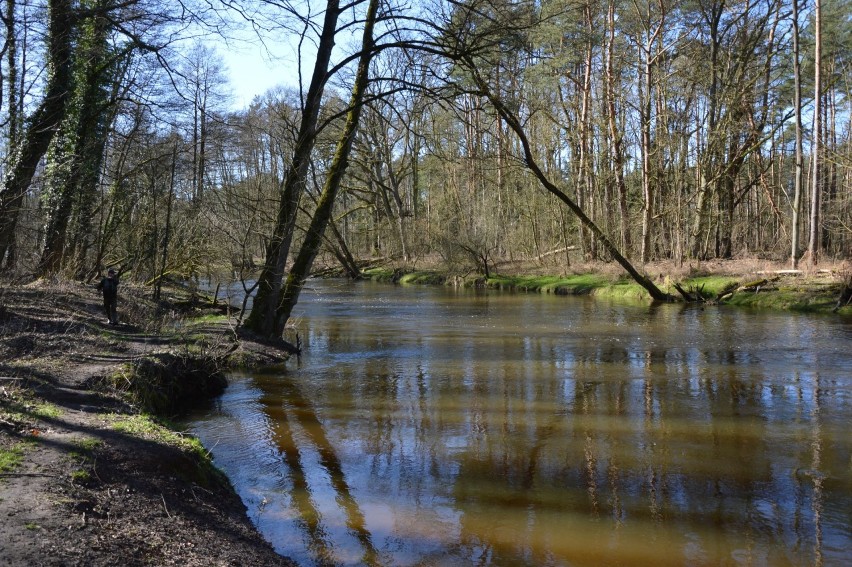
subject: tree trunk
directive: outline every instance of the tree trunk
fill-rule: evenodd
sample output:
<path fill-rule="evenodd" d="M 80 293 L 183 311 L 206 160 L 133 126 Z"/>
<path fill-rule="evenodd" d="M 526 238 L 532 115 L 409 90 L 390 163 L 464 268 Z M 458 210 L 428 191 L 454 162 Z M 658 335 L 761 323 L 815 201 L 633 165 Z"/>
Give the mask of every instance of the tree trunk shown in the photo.
<path fill-rule="evenodd" d="M 81 78 L 75 82 L 65 118 L 51 144 L 46 170 L 55 174 L 47 176 L 46 191 L 51 206 L 47 207 L 47 220 L 44 245 L 37 273 L 44 276 L 58 272 L 72 251 L 67 244 L 70 224 L 82 211 L 91 211 L 92 205 L 83 201 L 94 199 L 94 195 L 86 188 L 97 184 L 107 135 L 107 123 L 110 112 L 108 84 L 112 79 L 109 75 L 117 60 L 108 61 L 106 41 L 108 22 L 106 18 L 94 16 L 81 22 L 74 64 L 74 75 Z"/>
<path fill-rule="evenodd" d="M 5 46 L 8 66 L 6 86 L 8 117 L 8 153 L 6 157 L 16 155 L 18 147 L 18 138 L 20 131 L 20 117 L 22 110 L 19 105 L 18 84 L 17 37 L 15 31 L 16 17 L 15 8 L 16 0 L 6 0 L 6 15 L 3 19 L 6 30 L 6 42 Z M 4 264 L 4 254 L 0 252 L 0 269 L 15 267 L 16 261 L 14 239 L 6 252 Z M 0 71 L 0 102 L 2 101 L 3 93 L 2 74 Z"/>
<path fill-rule="evenodd" d="M 278 315 L 285 270 L 300 200 L 305 184 L 311 155 L 316 139 L 316 129 L 331 56 L 335 41 L 337 23 L 341 12 L 339 0 L 328 0 L 311 81 L 306 97 L 298 135 L 289 169 L 286 174 L 281 189 L 281 200 L 274 230 L 266 251 L 266 260 L 258 281 L 258 288 L 251 312 L 245 323 L 246 327 L 263 336 L 280 337 L 284 330 Z"/>
<path fill-rule="evenodd" d="M 810 231 L 808 247 L 809 262 L 811 266 L 815 266 L 819 261 L 820 243 L 820 224 L 821 142 L 822 129 L 821 120 L 822 111 L 821 106 L 821 51 L 822 47 L 821 30 L 821 0 L 815 0 L 814 5 L 815 24 L 814 79 L 814 101 L 812 143 L 811 155 L 813 167 L 811 183 L 811 198 Z"/>
<path fill-rule="evenodd" d="M 593 47 L 592 43 L 593 31 L 593 23 L 591 17 L 591 10 L 590 6 L 585 6 L 584 11 L 586 28 L 589 36 L 585 46 L 584 57 L 584 68 L 580 93 L 580 114 L 578 118 L 579 134 L 579 172 L 576 192 L 578 207 L 586 208 L 591 199 L 593 189 L 592 184 L 591 144 L 591 82 L 593 59 Z M 593 260 L 597 257 L 594 244 L 588 233 L 588 228 L 581 223 L 581 239 L 585 254 Z"/>
<path fill-rule="evenodd" d="M 303 243 L 288 275 L 277 316 L 279 328 L 283 330 L 296 303 L 320 246 L 326 228 L 331 218 L 334 203 L 346 169 L 351 148 L 355 137 L 362 108 L 362 103 L 368 84 L 370 62 L 373 55 L 374 45 L 373 30 L 378 9 L 379 0 L 370 0 L 365 19 L 361 54 L 344 127 L 334 155 L 324 187 Z"/>
<path fill-rule="evenodd" d="M 801 69 L 800 58 L 800 40 L 798 0 L 792 0 L 793 54 L 795 133 L 795 152 L 794 193 L 792 205 L 791 268 L 798 269 L 800 238 L 800 221 L 802 197 L 803 173 L 803 142 Z"/>
<path fill-rule="evenodd" d="M 624 176 L 624 161 L 623 136 L 618 127 L 617 122 L 616 96 L 615 91 L 616 87 L 615 76 L 613 68 L 613 56 L 615 37 L 615 1 L 610 1 L 608 9 L 608 38 L 606 56 L 606 99 L 607 121 L 612 149 L 613 170 L 618 197 L 618 208 L 620 215 L 621 249 L 630 256 L 632 245 L 630 234 L 630 223 L 627 196 L 627 188 Z"/>
<path fill-rule="evenodd" d="M 725 3 L 713 1 L 709 8 L 708 20 L 710 39 L 710 58 L 709 65 L 710 83 L 707 96 L 708 100 L 706 143 L 704 159 L 699 159 L 699 184 L 697 205 L 691 237 L 692 241 L 691 254 L 694 258 L 704 258 L 706 254 L 706 243 L 709 236 L 709 226 L 708 211 L 712 197 L 712 183 L 715 183 L 716 169 L 721 162 L 722 142 L 718 126 L 720 73 L 719 66 L 719 58 L 721 46 L 720 29 L 720 22 L 725 9 Z"/>
<path fill-rule="evenodd" d="M 648 279 L 640 274 L 603 232 L 587 215 L 582 208 L 552 182 L 541 169 L 533 154 L 531 145 L 521 122 L 517 116 L 490 88 L 479 72 L 475 61 L 467 57 L 462 58 L 476 85 L 489 100 L 499 115 L 503 118 L 519 139 L 527 168 L 532 172 L 545 189 L 559 199 L 572 210 L 582 224 L 613 258 L 617 262 L 623 267 L 634 280 L 646 290 L 653 299 L 665 301 L 671 300 L 671 296 L 658 288 Z"/>
<path fill-rule="evenodd" d="M 71 0 L 51 0 L 49 8 L 48 63 L 48 80 L 44 98 L 28 121 L 16 152 L 6 173 L 0 193 L 0 263 L 13 246 L 20 208 L 37 166 L 47 149 L 66 113 L 68 100 L 71 93 L 72 37 L 74 31 Z"/>
<path fill-rule="evenodd" d="M 362 276 L 356 261 L 351 252 L 343 236 L 339 230 L 333 218 L 329 220 L 329 227 L 333 232 L 338 248 L 335 249 L 335 254 L 350 279 L 358 279 Z"/>
<path fill-rule="evenodd" d="M 165 275 L 168 262 L 168 257 L 171 232 L 171 219 L 175 189 L 177 162 L 177 143 L 176 141 L 173 148 L 169 187 L 169 194 L 167 204 L 165 224 L 165 233 L 163 239 L 160 269 L 157 277 L 154 295 L 154 299 L 159 301 L 161 296 L 162 282 Z"/>
<path fill-rule="evenodd" d="M 16 0 L 6 0 L 6 14 L 4 21 L 6 29 L 7 81 L 8 85 L 6 89 L 8 116 L 8 145 L 9 153 L 14 155 L 17 145 L 17 139 L 20 127 L 19 120 L 19 102 L 17 94 L 18 84 L 17 39 L 15 32 L 16 17 L 15 11 Z M 2 78 L 0 78 L 0 100 L 2 100 Z"/>

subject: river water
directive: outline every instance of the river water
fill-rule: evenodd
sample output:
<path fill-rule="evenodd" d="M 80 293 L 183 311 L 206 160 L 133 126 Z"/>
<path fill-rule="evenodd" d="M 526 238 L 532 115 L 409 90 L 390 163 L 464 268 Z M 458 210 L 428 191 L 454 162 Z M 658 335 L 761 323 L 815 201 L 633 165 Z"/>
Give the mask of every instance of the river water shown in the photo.
<path fill-rule="evenodd" d="M 293 315 L 305 353 L 276 372 L 233 375 L 228 389 L 211 410 L 193 417 L 188 427 L 212 452 L 216 464 L 227 473 L 260 531 L 278 551 L 304 565 L 759 565 L 850 565 L 852 543 L 852 320 L 732 308 L 612 303 L 586 298 L 323 281 L 310 283 Z"/>

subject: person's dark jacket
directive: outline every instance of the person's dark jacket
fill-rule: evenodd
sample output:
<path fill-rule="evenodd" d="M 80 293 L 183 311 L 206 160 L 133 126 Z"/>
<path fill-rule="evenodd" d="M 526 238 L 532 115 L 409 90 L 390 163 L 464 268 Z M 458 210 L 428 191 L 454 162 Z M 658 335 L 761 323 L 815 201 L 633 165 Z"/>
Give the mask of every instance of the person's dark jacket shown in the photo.
<path fill-rule="evenodd" d="M 113 298 L 117 296 L 118 283 L 119 283 L 117 275 L 111 277 L 107 276 L 102 279 L 97 285 L 97 289 L 103 292 L 104 296 L 109 298 Z"/>

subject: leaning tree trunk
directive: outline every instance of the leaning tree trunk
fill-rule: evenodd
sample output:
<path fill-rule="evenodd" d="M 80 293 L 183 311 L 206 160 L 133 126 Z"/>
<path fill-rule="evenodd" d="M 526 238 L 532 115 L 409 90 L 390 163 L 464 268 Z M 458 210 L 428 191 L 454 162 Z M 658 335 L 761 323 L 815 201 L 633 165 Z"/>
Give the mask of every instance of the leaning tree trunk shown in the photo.
<path fill-rule="evenodd" d="M 281 302 L 282 285 L 299 203 L 305 185 L 311 155 L 316 139 L 318 118 L 325 86 L 341 9 L 339 0 L 328 0 L 324 22 L 311 81 L 307 94 L 301 120 L 299 132 L 291 163 L 283 183 L 279 208 L 275 227 L 267 249 L 265 263 L 258 280 L 258 289 L 251 312 L 245 323 L 245 327 L 263 336 L 280 337 L 284 329 L 279 325 L 278 308 Z"/>
<path fill-rule="evenodd" d="M 652 298 L 656 300 L 667 301 L 673 299 L 670 295 L 660 290 L 650 280 L 639 273 L 635 268 L 620 252 L 618 248 L 586 213 L 582 208 L 552 182 L 539 166 L 533 154 L 531 145 L 521 122 L 515 114 L 488 86 L 485 80 L 479 72 L 474 61 L 466 57 L 462 57 L 477 87 L 481 90 L 481 94 L 487 98 L 498 113 L 515 133 L 520 141 L 527 168 L 532 172 L 545 189 L 563 202 L 572 211 L 582 224 L 605 249 L 628 273 L 633 279 L 647 291 Z"/>
<path fill-rule="evenodd" d="M 329 226 L 337 243 L 335 250 L 335 254 L 350 279 L 358 279 L 362 276 L 356 261 L 349 248 L 343 236 L 337 227 L 333 218 L 329 220 Z"/>
<path fill-rule="evenodd" d="M 277 317 L 281 330 L 285 324 L 298 300 L 302 288 L 321 244 L 323 235 L 331 217 L 334 203 L 348 163 L 348 159 L 357 129 L 365 93 L 368 85 L 369 67 L 375 45 L 373 34 L 379 0 L 370 0 L 365 21 L 361 54 L 343 132 L 337 146 L 324 187 L 303 243 L 288 275 Z"/>

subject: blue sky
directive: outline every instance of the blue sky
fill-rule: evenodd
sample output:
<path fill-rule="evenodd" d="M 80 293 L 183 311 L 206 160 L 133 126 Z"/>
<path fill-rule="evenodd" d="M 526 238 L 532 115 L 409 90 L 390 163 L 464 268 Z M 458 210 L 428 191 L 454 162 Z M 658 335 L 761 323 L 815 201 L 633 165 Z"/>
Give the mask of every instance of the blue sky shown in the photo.
<path fill-rule="evenodd" d="M 222 56 L 227 67 L 234 99 L 234 109 L 242 109 L 248 106 L 254 97 L 264 93 L 274 86 L 290 83 L 294 85 L 296 77 L 292 75 L 292 65 L 288 65 L 286 61 L 279 61 L 271 62 L 264 55 L 259 45 L 252 46 L 242 46 L 238 49 L 219 46 L 218 50 Z"/>

